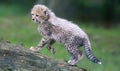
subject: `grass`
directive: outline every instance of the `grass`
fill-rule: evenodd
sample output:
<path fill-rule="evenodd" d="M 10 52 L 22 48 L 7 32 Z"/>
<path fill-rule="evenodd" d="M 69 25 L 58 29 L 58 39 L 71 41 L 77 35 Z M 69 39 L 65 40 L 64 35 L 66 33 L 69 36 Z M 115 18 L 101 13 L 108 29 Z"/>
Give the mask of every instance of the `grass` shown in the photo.
<path fill-rule="evenodd" d="M 103 63 L 102 65 L 98 65 L 91 62 L 84 56 L 84 57 L 78 64 L 79 67 L 81 67 L 85 68 L 90 71 L 119 71 L 120 69 L 119 65 L 120 65 L 120 46 L 120 31 L 120 26 L 114 28 L 108 29 L 108 30 L 101 27 L 102 28 L 97 28 L 91 25 L 85 25 L 78 23 L 81 28 L 89 35 L 93 51 L 94 55 L 100 59 Z M 37 25 L 31 21 L 31 19 L 29 15 L 20 14 L 22 13 L 21 9 L 17 9 L 19 8 L 12 6 L 8 7 L 4 7 L 3 5 L 1 6 L 0 7 L 0 38 L 2 38 L 9 41 L 13 44 L 22 44 L 27 48 L 29 48 L 31 46 L 36 46 L 40 40 L 41 38 L 41 37 L 37 30 Z M 55 55 L 51 54 L 46 48 L 44 48 L 38 52 L 49 57 L 54 58 L 60 60 L 68 60 L 69 58 L 69 56 L 67 52 L 62 44 L 57 43 L 52 46 L 55 47 L 56 51 L 57 51 Z M 4 12 L 1 11 L 4 10 Z M 83 48 L 82 49 L 83 51 Z"/>

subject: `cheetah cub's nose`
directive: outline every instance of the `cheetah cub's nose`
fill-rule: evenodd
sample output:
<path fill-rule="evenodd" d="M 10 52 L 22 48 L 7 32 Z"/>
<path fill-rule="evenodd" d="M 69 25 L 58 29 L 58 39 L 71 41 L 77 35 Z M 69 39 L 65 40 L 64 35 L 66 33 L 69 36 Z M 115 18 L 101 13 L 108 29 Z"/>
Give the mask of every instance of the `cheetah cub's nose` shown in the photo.
<path fill-rule="evenodd" d="M 36 19 L 31 19 L 34 21 Z"/>

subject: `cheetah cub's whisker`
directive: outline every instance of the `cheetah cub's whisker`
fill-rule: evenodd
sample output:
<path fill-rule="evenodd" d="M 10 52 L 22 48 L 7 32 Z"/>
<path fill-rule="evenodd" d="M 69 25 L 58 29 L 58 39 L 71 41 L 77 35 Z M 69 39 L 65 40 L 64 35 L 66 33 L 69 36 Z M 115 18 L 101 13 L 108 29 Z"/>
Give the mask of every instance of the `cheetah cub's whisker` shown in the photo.
<path fill-rule="evenodd" d="M 64 45 L 70 56 L 70 58 L 68 62 L 69 65 L 75 65 L 81 60 L 83 55 L 82 56 L 82 52 L 78 49 L 82 46 L 84 46 L 85 53 L 88 59 L 93 62 L 99 64 L 101 64 L 100 60 L 99 60 L 93 55 L 91 51 L 91 47 L 89 39 L 87 35 L 83 30 L 73 23 L 65 19 L 60 18 L 55 15 L 49 8 L 44 5 L 43 5 L 38 4 L 34 6 L 31 11 L 32 20 L 37 23 L 38 23 L 38 30 L 39 32 L 42 36 L 42 38 L 37 47 L 33 48 L 34 47 L 29 48 L 33 51 L 37 51 L 39 50 L 44 46 L 45 46 L 52 52 L 50 53 L 55 53 L 55 51 L 53 47 L 52 46 L 55 42 L 59 42 L 63 44 L 64 44 Z"/>

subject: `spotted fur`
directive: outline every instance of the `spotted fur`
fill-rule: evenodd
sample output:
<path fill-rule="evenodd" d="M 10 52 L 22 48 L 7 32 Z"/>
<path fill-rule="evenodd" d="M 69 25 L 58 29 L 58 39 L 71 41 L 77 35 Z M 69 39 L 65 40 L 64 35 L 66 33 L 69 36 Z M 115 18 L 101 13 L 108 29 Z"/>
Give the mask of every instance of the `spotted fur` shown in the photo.
<path fill-rule="evenodd" d="M 32 18 L 33 21 L 38 23 L 38 30 L 41 34 L 42 35 L 42 39 L 38 45 L 38 46 L 34 48 L 30 48 L 31 50 L 36 51 L 40 50 L 43 46 L 47 46 L 48 49 L 53 53 L 55 52 L 54 48 L 50 46 L 56 42 L 60 42 L 60 43 L 64 44 L 66 49 L 70 55 L 70 60 L 69 58 L 68 64 L 73 65 L 75 65 L 78 61 L 82 59 L 82 53 L 79 49 L 79 47 L 84 46 L 86 55 L 88 58 L 90 60 L 95 63 L 96 63 L 100 64 L 101 62 L 95 57 L 93 55 L 91 51 L 91 48 L 89 40 L 87 35 L 83 30 L 73 23 L 69 21 L 58 17 L 49 9 L 46 6 L 42 5 L 36 5 L 32 8 L 31 12 Z"/>

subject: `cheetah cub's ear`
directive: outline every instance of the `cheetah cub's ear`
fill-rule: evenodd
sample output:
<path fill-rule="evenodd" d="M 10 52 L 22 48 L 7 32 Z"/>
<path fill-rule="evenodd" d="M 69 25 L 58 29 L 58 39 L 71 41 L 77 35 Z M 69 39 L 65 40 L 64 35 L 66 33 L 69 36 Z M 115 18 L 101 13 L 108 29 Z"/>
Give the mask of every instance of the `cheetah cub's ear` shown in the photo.
<path fill-rule="evenodd" d="M 46 17 L 47 16 L 49 15 L 48 10 L 44 10 L 43 13 Z"/>
<path fill-rule="evenodd" d="M 42 5 L 41 4 L 40 10 L 41 8 L 41 11 L 44 16 L 48 16 L 49 12 L 48 14 L 48 8 L 46 6 Z"/>

